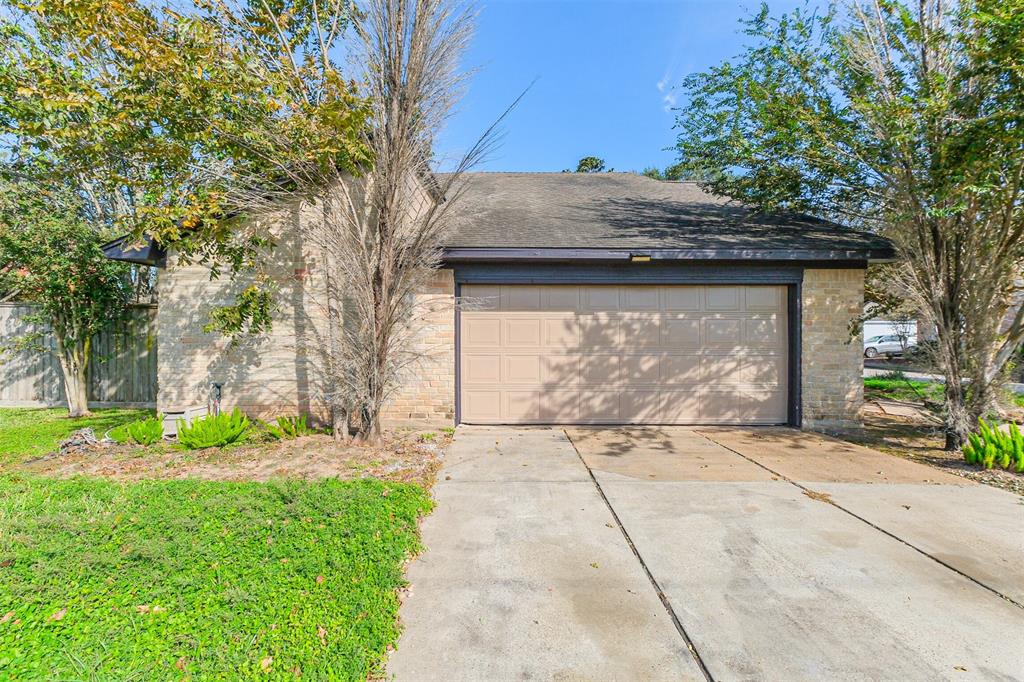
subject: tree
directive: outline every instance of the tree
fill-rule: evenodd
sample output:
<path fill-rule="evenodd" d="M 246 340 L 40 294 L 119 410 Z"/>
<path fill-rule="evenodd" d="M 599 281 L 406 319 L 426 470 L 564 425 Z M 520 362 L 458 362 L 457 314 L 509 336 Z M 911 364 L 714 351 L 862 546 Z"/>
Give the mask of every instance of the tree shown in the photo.
<path fill-rule="evenodd" d="M 912 5 L 886 0 L 858 0 L 820 15 L 799 10 L 773 19 L 765 8 L 744 24 L 751 43 L 737 59 L 689 77 L 684 83 L 688 101 L 677 119 L 679 157 L 684 168 L 701 174 L 706 188 L 764 209 L 804 211 L 881 231 L 896 242 L 901 260 L 896 281 L 938 333 L 934 359 L 945 375 L 945 428 L 947 449 L 961 446 L 977 417 L 989 410 L 1005 364 L 1024 339 L 1024 311 L 1018 312 L 1008 330 L 999 331 L 1021 278 L 1024 255 L 1024 194 L 1024 4 L 1019 0 L 967 0 L 957 3 L 923 0 Z"/>
<path fill-rule="evenodd" d="M 640 174 L 644 176 L 657 180 L 666 181 L 680 181 L 686 179 L 694 179 L 691 175 L 686 173 L 683 167 L 678 163 L 669 166 L 663 170 L 653 166 L 645 167 Z"/>
<path fill-rule="evenodd" d="M 37 325 L 38 331 L 9 341 L 0 351 L 36 350 L 49 351 L 48 347 L 40 343 L 47 331 L 55 340 L 55 353 L 60 363 L 70 417 L 88 415 L 87 380 L 93 337 L 122 316 L 133 294 L 127 266 L 106 259 L 99 245 L 98 235 L 83 217 L 83 210 L 73 193 L 61 188 L 46 188 L 26 182 L 1 182 L 0 187 L 0 292 L 13 294 L 17 299 L 35 304 L 37 309 L 25 320 Z"/>
<path fill-rule="evenodd" d="M 588 156 L 580 159 L 574 172 L 579 173 L 594 173 L 605 172 L 606 168 L 604 160 L 598 157 L 592 156 Z M 570 172 L 567 169 L 565 172 Z"/>

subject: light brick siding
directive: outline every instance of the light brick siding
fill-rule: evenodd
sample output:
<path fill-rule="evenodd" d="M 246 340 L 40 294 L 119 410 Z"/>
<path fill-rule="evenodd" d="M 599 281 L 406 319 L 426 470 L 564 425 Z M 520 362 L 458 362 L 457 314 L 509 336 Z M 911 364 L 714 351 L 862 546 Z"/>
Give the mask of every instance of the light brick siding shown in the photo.
<path fill-rule="evenodd" d="M 851 337 L 851 326 L 862 313 L 864 298 L 864 269 L 809 269 L 804 272 L 802 291 L 802 424 L 804 428 L 825 431 L 846 429 L 858 425 L 863 398 L 862 341 L 861 334 Z"/>
<path fill-rule="evenodd" d="M 417 307 L 423 311 L 424 319 L 414 348 L 421 359 L 409 366 L 400 388 L 383 412 L 384 425 L 414 424 L 449 425 L 454 424 L 455 374 L 454 275 L 451 269 L 438 270 L 421 293 Z"/>
<path fill-rule="evenodd" d="M 278 242 L 269 273 L 278 285 L 277 302 L 279 306 L 273 317 L 273 330 L 269 334 L 241 342 L 233 348 L 221 334 L 203 332 L 213 308 L 233 304 L 236 293 L 248 285 L 246 281 L 232 282 L 227 276 L 211 281 L 209 269 L 201 266 L 178 266 L 174 253 L 169 256 L 168 268 L 158 274 L 159 306 L 157 318 L 158 330 L 158 410 L 164 412 L 208 403 L 213 382 L 223 384 L 223 407 L 239 407 L 252 417 L 265 418 L 302 413 L 324 416 L 316 397 L 323 391 L 317 375 L 315 356 L 321 325 L 317 322 L 319 306 L 312 302 L 323 299 L 314 295 L 309 274 L 317 269 L 303 247 L 293 239 Z"/>

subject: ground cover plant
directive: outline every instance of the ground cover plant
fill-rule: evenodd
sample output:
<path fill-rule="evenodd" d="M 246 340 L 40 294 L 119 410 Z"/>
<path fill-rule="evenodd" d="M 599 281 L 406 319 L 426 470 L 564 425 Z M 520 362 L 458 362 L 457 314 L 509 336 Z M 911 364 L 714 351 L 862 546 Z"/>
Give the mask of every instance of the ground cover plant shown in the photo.
<path fill-rule="evenodd" d="M 32 408 L 2 408 L 0 412 L 0 466 L 14 463 L 26 458 L 41 456 L 56 449 L 62 440 L 77 429 L 92 428 L 98 437 L 102 437 L 108 431 L 151 414 L 149 410 L 126 409 L 110 409 L 94 410 L 91 416 L 69 419 L 65 408 L 44 409 Z"/>
<path fill-rule="evenodd" d="M 315 432 L 308 426 L 306 414 L 292 417 L 278 417 L 273 424 L 268 423 L 263 426 L 268 433 L 274 440 L 293 439 L 302 436 L 309 435 Z"/>
<path fill-rule="evenodd" d="M 144 446 L 152 445 L 162 440 L 163 436 L 163 419 L 158 415 L 153 417 L 137 420 L 111 430 L 107 434 L 110 439 L 122 444 L 131 442 Z"/>
<path fill-rule="evenodd" d="M 396 591 L 402 584 L 402 563 L 418 549 L 417 518 L 429 510 L 429 495 L 418 486 L 367 479 L 352 481 L 229 483 L 191 480 L 124 482 L 80 477 L 66 480 L 7 475 L 0 480 L 0 679 L 169 679 L 286 678 L 362 680 L 379 669 L 387 648 L 398 637 Z"/>

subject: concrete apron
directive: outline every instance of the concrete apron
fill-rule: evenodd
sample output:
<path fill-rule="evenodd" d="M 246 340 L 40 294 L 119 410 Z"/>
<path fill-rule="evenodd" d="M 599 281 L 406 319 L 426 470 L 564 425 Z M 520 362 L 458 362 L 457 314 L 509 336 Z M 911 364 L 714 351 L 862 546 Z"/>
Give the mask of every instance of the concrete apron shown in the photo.
<path fill-rule="evenodd" d="M 792 431 L 676 428 L 568 429 L 572 445 L 560 429 L 460 428 L 435 491 L 437 508 L 424 524 L 425 553 L 409 567 L 411 590 L 401 612 L 406 629 L 388 669 L 399 680 L 567 679 L 572 680 L 703 679 L 696 655 L 714 679 L 1019 679 L 1024 671 L 1024 652 L 1015 634 L 1024 630 L 1021 592 L 1023 507 L 1018 497 L 874 451 Z M 678 629 L 659 599 L 655 584 L 663 589 Z M 633 556 L 625 532 L 641 557 Z"/>
<path fill-rule="evenodd" d="M 1022 541 L 1024 508 L 1019 497 L 911 462 L 822 437 L 788 430 L 646 428 L 642 429 L 568 429 L 568 433 L 592 471 L 654 578 L 658 581 L 713 679 L 1020 679 L 1024 674 L 1024 648 L 1011 643 L 1011 632 L 1024 632 Z"/>
<path fill-rule="evenodd" d="M 702 680 L 703 676 L 571 444 L 560 429 L 460 428 L 434 491 L 436 507 L 422 527 L 425 551 L 408 569 L 410 589 L 400 612 L 405 630 L 389 662 L 388 673 L 398 680 Z"/>

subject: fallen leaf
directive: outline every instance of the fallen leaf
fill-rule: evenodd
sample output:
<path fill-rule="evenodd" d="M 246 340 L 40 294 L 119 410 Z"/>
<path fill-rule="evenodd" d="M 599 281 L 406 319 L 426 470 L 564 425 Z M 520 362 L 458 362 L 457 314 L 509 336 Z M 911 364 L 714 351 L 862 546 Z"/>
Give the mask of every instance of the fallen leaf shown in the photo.
<path fill-rule="evenodd" d="M 316 578 L 316 583 L 318 584 L 322 584 L 325 580 L 324 576 L 319 574 Z"/>
<path fill-rule="evenodd" d="M 273 661 L 273 659 L 270 655 L 261 660 L 259 664 L 262 671 L 265 672 L 269 672 Z"/>
<path fill-rule="evenodd" d="M 958 671 L 966 672 L 967 670 L 967 668 L 962 666 L 954 666 L 954 669 Z"/>
<path fill-rule="evenodd" d="M 0 567 L 5 568 L 10 567 L 13 563 L 13 559 L 7 559 L 1 562 L 0 563 Z"/>
<path fill-rule="evenodd" d="M 322 626 L 318 626 L 317 635 L 320 640 L 322 645 L 326 646 L 327 642 L 326 643 L 326 638 L 327 630 Z"/>
<path fill-rule="evenodd" d="M 14 611 L 8 611 L 1 617 L 0 618 L 0 623 L 5 623 L 11 619 L 14 615 Z"/>
<path fill-rule="evenodd" d="M 67 612 L 67 608 L 63 608 L 51 615 L 50 620 L 59 621 L 63 619 Z"/>
<path fill-rule="evenodd" d="M 175 667 L 181 671 L 185 671 L 186 667 L 186 658 L 183 656 L 176 660 Z"/>
<path fill-rule="evenodd" d="M 289 563 L 289 559 L 287 558 L 282 558 L 281 560 L 280 558 L 280 563 L 285 564 Z"/>
<path fill-rule="evenodd" d="M 834 504 L 830 494 L 811 490 L 804 490 L 803 494 L 808 497 L 815 500 L 831 504 Z"/>
<path fill-rule="evenodd" d="M 151 612 L 151 606 L 144 604 L 136 606 L 136 611 L 143 614 Z"/>
<path fill-rule="evenodd" d="M 904 509 L 909 510 L 911 509 L 911 506 L 909 505 L 902 505 Z"/>

